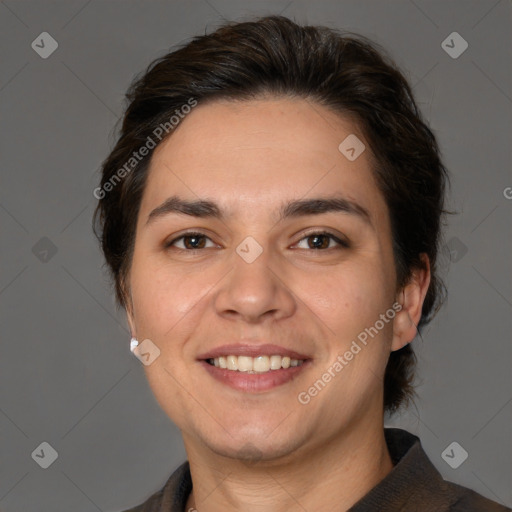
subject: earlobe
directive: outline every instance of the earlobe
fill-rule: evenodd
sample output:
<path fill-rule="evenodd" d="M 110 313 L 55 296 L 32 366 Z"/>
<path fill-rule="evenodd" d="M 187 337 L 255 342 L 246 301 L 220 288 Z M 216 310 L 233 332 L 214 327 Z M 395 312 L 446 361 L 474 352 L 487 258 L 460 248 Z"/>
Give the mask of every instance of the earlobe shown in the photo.
<path fill-rule="evenodd" d="M 132 338 L 137 338 L 137 334 L 136 325 L 133 312 L 133 306 L 129 305 L 127 305 L 126 310 L 127 320 Z"/>
<path fill-rule="evenodd" d="M 136 332 L 135 323 L 133 302 L 131 292 L 129 288 L 128 291 L 124 283 L 124 281 L 122 286 L 124 299 L 124 305 L 127 317 L 127 320 L 131 334 L 132 338 L 136 338 Z"/>
<path fill-rule="evenodd" d="M 415 269 L 408 284 L 400 291 L 396 299 L 403 308 L 396 315 L 393 322 L 393 338 L 391 348 L 392 351 L 399 350 L 414 339 L 417 333 L 417 326 L 421 318 L 423 304 L 430 282 L 430 266 L 428 256 L 422 253 L 423 268 Z"/>
<path fill-rule="evenodd" d="M 137 335 L 134 316 L 133 309 L 133 304 L 130 297 L 126 302 L 125 305 L 125 309 L 128 323 L 131 334 L 132 337 L 136 339 Z"/>
<path fill-rule="evenodd" d="M 137 332 L 136 334 L 135 324 L 133 318 L 131 314 L 127 309 L 126 311 L 127 315 L 127 319 L 130 331 L 132 338 L 136 338 Z"/>
<path fill-rule="evenodd" d="M 391 347 L 391 351 L 399 350 L 412 341 L 416 335 L 417 331 L 416 325 L 413 321 L 407 308 L 402 305 L 402 309 L 398 312 L 393 321 L 393 338 Z"/>

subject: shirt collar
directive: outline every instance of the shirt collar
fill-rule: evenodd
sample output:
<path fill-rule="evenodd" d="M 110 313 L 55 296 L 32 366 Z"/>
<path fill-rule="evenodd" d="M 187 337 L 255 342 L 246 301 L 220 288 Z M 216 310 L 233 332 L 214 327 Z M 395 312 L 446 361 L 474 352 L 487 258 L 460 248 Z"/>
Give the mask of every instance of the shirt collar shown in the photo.
<path fill-rule="evenodd" d="M 384 432 L 387 445 L 394 467 L 385 477 L 354 505 L 347 512 L 395 512 L 399 510 L 411 510 L 410 496 L 414 493 L 415 501 L 423 495 L 427 500 L 439 492 L 446 484 L 441 475 L 433 465 L 424 451 L 418 437 L 404 430 L 396 428 L 385 428 Z"/>

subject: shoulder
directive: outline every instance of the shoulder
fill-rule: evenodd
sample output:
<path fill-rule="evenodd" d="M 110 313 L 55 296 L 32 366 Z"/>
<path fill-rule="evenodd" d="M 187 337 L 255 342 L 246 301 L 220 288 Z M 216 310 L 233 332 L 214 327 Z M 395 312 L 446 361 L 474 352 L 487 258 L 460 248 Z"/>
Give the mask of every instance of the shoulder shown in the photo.
<path fill-rule="evenodd" d="M 470 489 L 448 481 L 444 482 L 449 493 L 454 499 L 447 510 L 450 512 L 510 512 L 512 509 L 511 509 L 485 497 Z"/>
<path fill-rule="evenodd" d="M 162 500 L 163 496 L 163 489 L 151 495 L 144 503 L 124 511 L 122 512 L 159 512 L 161 509 Z"/>
<path fill-rule="evenodd" d="M 350 512 L 368 512 L 369 510 L 379 512 L 393 512 L 399 510 L 410 512 L 511 512 L 511 509 L 479 494 L 470 489 L 444 479 L 440 473 L 432 463 L 423 449 L 419 438 L 405 430 L 394 428 L 386 428 L 385 435 L 388 448 L 394 466 L 392 471 L 353 508 Z"/>

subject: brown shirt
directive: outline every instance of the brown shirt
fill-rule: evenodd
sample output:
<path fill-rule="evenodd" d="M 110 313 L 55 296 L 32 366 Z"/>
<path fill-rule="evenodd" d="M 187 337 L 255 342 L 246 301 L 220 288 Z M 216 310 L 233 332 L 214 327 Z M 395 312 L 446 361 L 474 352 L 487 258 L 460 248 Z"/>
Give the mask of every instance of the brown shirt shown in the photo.
<path fill-rule="evenodd" d="M 391 472 L 346 512 L 507 512 L 512 510 L 486 498 L 469 489 L 444 480 L 428 458 L 422 447 L 418 437 L 404 430 L 395 428 L 385 428 L 384 433 L 389 452 L 394 466 Z M 142 504 L 124 512 L 186 512 L 186 503 L 192 488 L 192 483 L 188 461 L 185 461 L 171 476 L 163 488 Z"/>

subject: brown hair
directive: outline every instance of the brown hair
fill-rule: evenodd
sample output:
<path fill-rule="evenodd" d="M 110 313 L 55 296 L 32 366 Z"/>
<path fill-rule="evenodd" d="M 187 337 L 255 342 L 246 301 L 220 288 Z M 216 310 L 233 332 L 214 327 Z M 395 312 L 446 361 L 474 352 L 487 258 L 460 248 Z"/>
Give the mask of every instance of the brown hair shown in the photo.
<path fill-rule="evenodd" d="M 100 241 L 115 287 L 118 304 L 127 307 L 126 280 L 131 263 L 137 218 L 152 150 L 127 170 L 126 164 L 136 150 L 146 144 L 159 126 L 169 126 L 169 119 L 193 100 L 199 104 L 218 99 L 246 100 L 268 95 L 306 98 L 356 121 L 370 147 L 373 157 L 373 171 L 390 213 L 398 289 L 406 285 L 413 269 L 422 267 L 421 254 L 426 253 L 430 261 L 431 281 L 424 303 L 418 330 L 430 321 L 443 302 L 445 289 L 436 269 L 441 233 L 445 188 L 448 178 L 434 134 L 423 120 L 407 81 L 394 62 L 379 45 L 358 34 L 347 35 L 326 27 L 300 26 L 285 17 L 269 16 L 249 22 L 227 24 L 210 34 L 196 37 L 186 45 L 153 61 L 142 75 L 134 80 L 126 95 L 128 103 L 116 145 L 102 166 L 101 192 L 94 216 L 94 230 Z M 386 369 L 384 383 L 384 408 L 392 413 L 412 398 L 414 391 L 412 384 L 416 359 L 411 346 L 407 346 L 391 353 Z"/>

